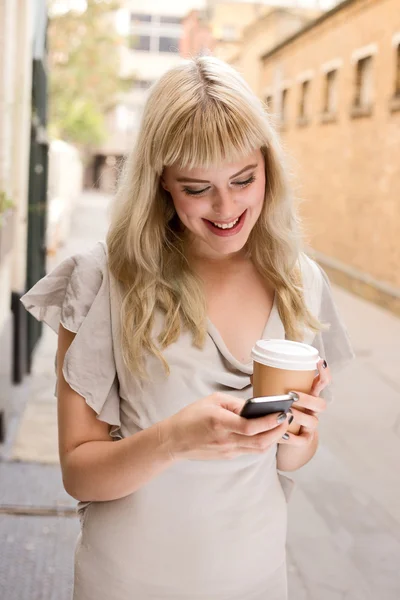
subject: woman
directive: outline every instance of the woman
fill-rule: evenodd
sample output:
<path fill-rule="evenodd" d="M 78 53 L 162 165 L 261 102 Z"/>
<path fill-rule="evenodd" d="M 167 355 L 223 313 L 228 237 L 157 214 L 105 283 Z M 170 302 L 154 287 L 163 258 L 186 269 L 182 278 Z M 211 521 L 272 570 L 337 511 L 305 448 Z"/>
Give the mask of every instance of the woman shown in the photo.
<path fill-rule="evenodd" d="M 202 57 L 169 70 L 151 89 L 135 151 L 128 157 L 106 243 L 99 243 L 90 252 L 67 259 L 22 298 L 27 309 L 58 332 L 58 402 L 60 458 L 65 489 L 78 501 L 82 527 L 76 548 L 74 600 L 283 600 L 287 597 L 285 560 L 286 502 L 278 471 L 298 469 L 316 452 L 318 417 L 326 405 L 320 394 L 331 379 L 325 356 L 333 369 L 353 357 L 347 335 L 336 311 L 326 276 L 300 250 L 298 223 L 288 186 L 280 148 L 262 105 L 235 70 L 215 58 Z M 251 396 L 251 349 L 258 338 L 284 338 L 309 341 L 319 349 L 321 358 L 311 395 L 301 394 L 292 415 L 301 428 L 298 435 L 290 433 L 287 415 L 271 415 L 250 421 L 238 416 L 245 400 Z M 321 323 L 332 324 L 327 332 Z"/>

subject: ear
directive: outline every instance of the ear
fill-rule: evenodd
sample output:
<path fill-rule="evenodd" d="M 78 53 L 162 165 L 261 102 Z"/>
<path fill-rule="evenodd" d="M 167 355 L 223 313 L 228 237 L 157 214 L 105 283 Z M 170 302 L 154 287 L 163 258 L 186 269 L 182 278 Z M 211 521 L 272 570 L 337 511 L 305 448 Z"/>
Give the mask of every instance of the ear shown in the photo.
<path fill-rule="evenodd" d="M 161 186 L 162 186 L 164 190 L 169 192 L 169 190 L 165 182 L 165 180 L 163 176 L 161 176 L 160 179 Z"/>

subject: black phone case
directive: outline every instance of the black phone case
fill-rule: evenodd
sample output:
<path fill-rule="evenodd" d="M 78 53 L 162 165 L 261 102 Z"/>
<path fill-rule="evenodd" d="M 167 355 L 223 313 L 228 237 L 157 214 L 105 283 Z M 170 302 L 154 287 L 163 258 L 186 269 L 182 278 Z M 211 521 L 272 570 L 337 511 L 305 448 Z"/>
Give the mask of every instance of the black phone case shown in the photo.
<path fill-rule="evenodd" d="M 293 399 L 284 400 L 267 402 L 262 402 L 258 403 L 248 400 L 241 411 L 240 416 L 248 419 L 257 418 L 270 414 L 275 413 L 287 412 L 293 403 Z"/>

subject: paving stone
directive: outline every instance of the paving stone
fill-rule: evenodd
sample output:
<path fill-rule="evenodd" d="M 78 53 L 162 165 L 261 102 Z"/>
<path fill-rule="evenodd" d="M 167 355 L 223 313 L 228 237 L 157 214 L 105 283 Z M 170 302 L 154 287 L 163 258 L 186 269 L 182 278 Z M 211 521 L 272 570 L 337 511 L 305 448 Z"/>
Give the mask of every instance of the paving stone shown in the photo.
<path fill-rule="evenodd" d="M 58 507 L 65 507 L 74 508 L 76 505 L 76 500 L 67 494 L 63 488 L 60 467 L 39 464 L 14 462 L 0 462 L 0 507 L 5 505 L 9 506 Z"/>
<path fill-rule="evenodd" d="M 79 519 L 55 517 L 12 516 L 0 515 L 0 535 L 1 545 L 0 568 L 0 599 L 5 600 L 71 600 L 73 583 L 73 560 L 75 543 L 79 533 Z"/>

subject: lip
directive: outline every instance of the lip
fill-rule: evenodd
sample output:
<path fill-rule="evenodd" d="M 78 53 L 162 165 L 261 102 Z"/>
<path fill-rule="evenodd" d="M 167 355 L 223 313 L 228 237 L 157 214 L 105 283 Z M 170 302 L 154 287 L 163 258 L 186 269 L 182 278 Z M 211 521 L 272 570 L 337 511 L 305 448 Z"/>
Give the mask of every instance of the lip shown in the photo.
<path fill-rule="evenodd" d="M 231 223 L 242 216 L 243 215 L 245 211 L 241 213 L 241 214 L 234 218 L 227 220 L 218 220 L 204 219 L 215 223 L 216 223 L 220 225 L 227 224 Z"/>
<path fill-rule="evenodd" d="M 215 235 L 219 237 L 230 237 L 238 234 L 242 229 L 246 219 L 247 209 L 238 217 L 239 221 L 233 228 L 225 229 L 220 229 L 214 226 L 211 221 L 207 219 L 203 219 L 206 227 Z M 231 219 L 228 223 L 233 221 Z"/>

